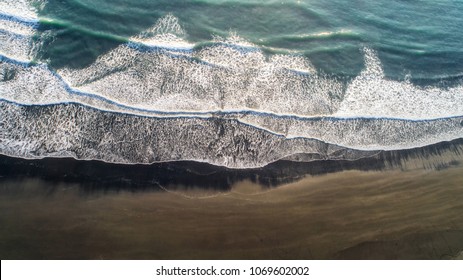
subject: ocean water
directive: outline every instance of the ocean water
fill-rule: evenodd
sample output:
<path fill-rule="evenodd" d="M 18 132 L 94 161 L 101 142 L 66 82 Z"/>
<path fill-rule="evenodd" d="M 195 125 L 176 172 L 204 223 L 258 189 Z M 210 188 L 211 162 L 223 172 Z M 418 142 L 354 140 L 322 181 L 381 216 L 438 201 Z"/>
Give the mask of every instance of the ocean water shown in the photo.
<path fill-rule="evenodd" d="M 463 137 L 463 0 L 427 1 L 348 1 L 344 0 L 268 1 L 235 1 L 59 0 L 0 0 L 0 154 L 22 158 L 67 157 L 122 163 L 148 163 L 164 161 L 191 160 L 236 168 L 258 167 L 293 155 L 316 154 L 325 159 L 355 159 L 378 150 L 411 149 Z"/>
<path fill-rule="evenodd" d="M 5 259 L 298 259 L 461 259 L 463 246 L 463 48 L 463 0 L 391 0 L 387 1 L 333 0 L 274 1 L 270 0 L 0 0 L 0 221 L 0 258 Z"/>

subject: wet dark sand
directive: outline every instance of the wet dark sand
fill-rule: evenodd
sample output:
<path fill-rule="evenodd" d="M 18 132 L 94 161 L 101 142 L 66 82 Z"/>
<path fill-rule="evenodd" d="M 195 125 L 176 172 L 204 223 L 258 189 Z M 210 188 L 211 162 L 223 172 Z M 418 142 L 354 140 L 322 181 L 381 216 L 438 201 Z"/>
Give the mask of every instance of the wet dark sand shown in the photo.
<path fill-rule="evenodd" d="M 136 191 L 159 190 L 157 183 L 169 187 L 182 186 L 224 191 L 229 190 L 232 185 L 247 179 L 269 187 L 273 187 L 299 180 L 308 175 L 320 175 L 351 170 L 371 171 L 410 170 L 422 169 L 429 170 L 438 170 L 463 164 L 463 137 L 449 142 L 443 142 L 428 146 L 405 150 L 387 151 L 371 151 L 372 155 L 366 156 L 357 160 L 347 160 L 343 159 L 333 160 L 320 159 L 307 162 L 280 160 L 261 168 L 247 169 L 231 169 L 199 162 L 184 161 L 157 163 L 146 165 L 140 165 L 110 164 L 98 161 L 86 161 L 67 158 L 47 158 L 36 160 L 30 160 L 0 155 L 0 179 L 40 178 L 50 182 L 58 183 L 62 182 L 77 183 L 88 192 L 115 191 L 121 190 Z M 348 153 L 364 153 L 361 151 L 346 149 Z M 310 157 L 315 155 L 305 155 Z"/>
<path fill-rule="evenodd" d="M 463 166 L 457 165 L 437 170 L 346 171 L 324 175 L 309 176 L 299 181 L 272 188 L 247 181 L 234 183 L 228 191 L 176 186 L 166 191 L 147 190 L 143 191 L 112 190 L 90 191 L 75 183 L 59 183 L 35 179 L 4 178 L 0 183 L 0 258 L 5 259 L 300 259 L 446 259 L 461 258 L 463 249 Z"/>

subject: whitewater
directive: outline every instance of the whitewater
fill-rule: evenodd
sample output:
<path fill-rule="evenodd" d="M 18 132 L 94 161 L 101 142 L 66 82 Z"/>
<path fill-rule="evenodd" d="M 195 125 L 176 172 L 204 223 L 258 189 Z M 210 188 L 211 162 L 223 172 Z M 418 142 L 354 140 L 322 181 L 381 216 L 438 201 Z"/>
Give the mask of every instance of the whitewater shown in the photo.
<path fill-rule="evenodd" d="M 169 13 L 162 17 L 151 27 L 133 37 L 112 36 L 121 43 L 115 48 L 101 55 L 89 65 L 81 68 L 63 67 L 55 69 L 45 60 L 39 58 L 47 40 L 54 37 L 54 33 L 40 30 L 40 21 L 53 22 L 53 19 L 40 18 L 38 12 L 47 2 L 1 0 L 0 6 L 0 153 L 9 156 L 27 158 L 63 157 L 131 164 L 186 160 L 199 161 L 234 168 L 248 168 L 264 166 L 278 160 L 300 154 L 315 155 L 314 159 L 342 159 L 353 160 L 374 154 L 379 150 L 394 150 L 420 147 L 463 137 L 463 84 L 459 81 L 447 86 L 414 84 L 407 76 L 402 81 L 388 78 L 376 51 L 367 45 L 361 47 L 364 63 L 363 70 L 354 77 L 345 78 L 320 71 L 307 57 L 297 54 L 267 53 L 264 48 L 241 37 L 234 31 L 223 37 L 211 34 L 210 42 L 198 44 L 186 40 L 187 34 L 178 18 Z M 338 36 L 338 34 L 319 33 L 311 36 Z M 113 35 L 97 34 L 108 37 Z"/>

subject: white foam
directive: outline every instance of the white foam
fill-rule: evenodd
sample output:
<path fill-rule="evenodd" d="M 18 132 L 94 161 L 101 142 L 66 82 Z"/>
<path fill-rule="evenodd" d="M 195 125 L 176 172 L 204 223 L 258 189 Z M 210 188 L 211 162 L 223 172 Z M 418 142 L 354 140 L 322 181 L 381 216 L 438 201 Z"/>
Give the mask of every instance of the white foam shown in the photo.
<path fill-rule="evenodd" d="M 32 39 L 29 37 L 16 36 L 15 34 L 8 33 L 0 31 L 0 55 L 1 55 L 25 62 L 27 61 L 31 61 L 31 51 Z"/>
<path fill-rule="evenodd" d="M 293 55 L 267 55 L 257 46 L 232 33 L 228 38 L 214 37 L 212 45 L 198 49 L 186 47 L 184 52 L 178 48 L 184 40 L 184 31 L 174 16 L 168 15 L 147 31 L 100 57 L 85 69 L 60 69 L 56 74 L 45 64 L 29 65 L 4 59 L 0 64 L 0 98 L 12 102 L 30 105 L 41 105 L 67 103 L 78 103 L 98 109 L 99 112 L 76 106 L 54 106 L 51 112 L 41 109 L 36 121 L 23 116 L 24 107 L 1 101 L 2 108 L 0 122 L 0 153 L 21 157 L 72 156 L 82 159 L 99 159 L 112 162 L 131 163 L 174 160 L 194 160 L 232 167 L 256 167 L 297 153 L 316 153 L 329 159 L 329 154 L 324 147 L 307 140 L 311 138 L 346 147 L 364 150 L 387 150 L 412 148 L 463 137 L 462 118 L 448 118 L 454 116 L 463 116 L 463 90 L 461 85 L 445 89 L 434 87 L 419 88 L 408 81 L 393 81 L 386 78 L 377 54 L 369 49 L 365 49 L 365 68 L 346 88 L 342 82 L 318 72 L 305 57 Z M 0 53 L 9 58 L 29 63 L 40 46 L 40 40 L 32 43 L 31 38 L 36 32 L 30 24 L 2 18 L 0 22 Z M 126 115 L 117 116 L 121 123 L 134 122 L 118 134 L 111 131 L 117 128 L 102 127 L 95 133 L 91 130 L 109 115 L 104 112 L 131 114 L 161 118 L 142 118 Z M 220 118 L 227 124 L 229 136 L 221 138 L 212 116 Z M 76 123 L 69 116 L 77 112 L 83 114 L 81 123 Z M 93 144 L 81 145 L 90 138 Z M 129 134 L 139 135 L 136 138 L 127 138 Z M 166 47 L 162 47 L 162 40 L 166 40 Z M 49 128 L 58 124 L 59 129 Z M 157 134 L 151 135 L 153 128 Z"/>
<path fill-rule="evenodd" d="M 241 122 L 288 138 L 311 138 L 346 147 L 364 150 L 375 150 L 380 149 L 389 150 L 410 148 L 432 144 L 437 142 L 452 140 L 463 136 L 463 127 L 460 123 L 461 119 L 449 119 L 430 121 L 415 121 L 380 119 L 359 119 L 313 118 L 306 119 L 295 117 L 280 117 L 270 114 L 248 113 L 230 113 L 223 116 L 227 118 L 236 119 Z M 0 62 L 0 77 L 11 76 L 8 80 L 0 82 L 0 98 L 22 104 L 37 105 L 55 104 L 72 102 L 79 103 L 105 111 L 135 114 L 143 116 L 170 117 L 175 115 L 161 115 L 154 112 L 145 112 L 120 106 L 83 93 L 71 92 L 66 88 L 66 84 L 55 75 L 45 65 L 29 66 L 19 65 L 12 63 Z M 199 117 L 193 112 L 189 115 L 185 113 L 175 116 L 189 117 L 195 119 Z M 213 115 L 205 115 L 204 117 L 210 117 Z"/>
<path fill-rule="evenodd" d="M 58 72 L 70 86 L 105 98 L 130 107 L 170 112 L 183 111 L 189 112 L 234 111 L 250 110 L 281 115 L 310 116 L 364 117 L 411 119 L 429 119 L 463 115 L 463 85 L 445 89 L 434 87 L 419 88 L 408 81 L 394 81 L 386 79 L 375 51 L 365 48 L 365 69 L 348 85 L 344 93 L 342 83 L 319 74 L 305 57 L 290 55 L 265 55 L 258 47 L 232 32 L 228 38 L 214 37 L 214 45 L 195 51 L 180 54 L 173 49 L 163 50 L 143 51 L 133 45 L 123 45 L 98 58 L 96 62 L 84 69 L 62 69 Z M 21 61 L 30 61 L 39 46 L 30 40 L 35 28 L 23 24 L 2 19 L 0 25 L 6 32 L 1 33 L 0 54 Z M 177 18 L 169 14 L 162 18 L 151 28 L 132 38 L 130 42 L 148 45 L 171 46 L 190 48 L 191 44 L 182 39 L 185 33 Z M 25 5 L 31 1 L 18 1 L 19 5 Z"/>
<path fill-rule="evenodd" d="M 38 16 L 38 10 L 43 8 L 46 2 L 45 0 L 0 0 L 0 13 L 5 15 L 14 17 L 20 20 L 27 21 L 38 21 L 39 17 Z"/>
<path fill-rule="evenodd" d="M 161 18 L 150 28 L 142 32 L 138 35 L 130 38 L 130 41 L 147 46 L 152 47 L 169 48 L 174 49 L 189 50 L 193 48 L 194 44 L 188 42 L 181 37 L 185 35 L 184 29 L 181 26 L 177 18 L 171 14 L 167 14 L 167 15 Z"/>
<path fill-rule="evenodd" d="M 7 57 L 22 61 L 31 61 L 34 56 L 34 42 L 33 38 L 32 38 L 36 31 L 34 27 L 29 24 L 7 19 L 0 18 L 0 54 Z"/>
<path fill-rule="evenodd" d="M 122 46 L 102 56 L 88 68 L 79 70 L 67 69 L 60 70 L 60 74 L 73 86 L 82 90 L 95 93 L 119 103 L 151 110 L 172 111 L 232 111 L 251 110 L 268 113 L 307 116 L 366 117 L 409 119 L 429 119 L 463 115 L 463 90 L 462 86 L 445 89 L 434 87 L 420 88 L 408 82 L 392 81 L 385 78 L 380 62 L 376 54 L 370 49 L 365 49 L 365 70 L 349 84 L 345 92 L 343 85 L 335 79 L 319 74 L 308 60 L 300 56 L 288 55 L 266 55 L 256 46 L 233 33 L 227 38 L 214 37 L 214 45 L 180 55 L 166 51 L 145 52 L 128 46 Z M 157 31 L 173 29 L 180 33 L 184 33 L 173 16 L 169 16 L 168 20 L 160 20 L 169 24 L 158 23 L 149 33 L 158 36 L 173 36 L 172 43 L 179 39 L 170 33 L 159 35 Z M 191 58 L 200 58 L 199 62 Z"/>
<path fill-rule="evenodd" d="M 0 55 L 1 55 L 21 61 L 26 62 L 33 60 L 36 52 L 35 42 L 34 42 L 33 37 L 36 33 L 36 28 L 38 24 L 38 10 L 44 5 L 45 1 L 37 1 L 17 0 L 13 1 L 9 0 L 0 0 Z"/>
<path fill-rule="evenodd" d="M 169 118 L 163 119 L 147 118 L 103 112 L 74 105 L 58 105 L 50 107 L 25 107 L 0 101 L 0 108 L 2 115 L 0 122 L 0 153 L 12 156 L 28 158 L 59 157 L 73 157 L 86 160 L 101 160 L 109 162 L 129 164 L 184 160 L 192 160 L 236 168 L 260 167 L 276 160 L 296 154 L 318 154 L 320 159 L 353 159 L 368 156 L 369 152 L 358 152 L 346 150 L 336 146 L 330 146 L 314 140 L 297 138 L 290 139 L 242 124 L 234 120 L 189 118 Z M 371 124 L 348 120 L 341 124 L 334 124 L 327 120 L 321 120 L 312 124 L 313 129 L 332 129 L 333 135 L 359 140 L 355 135 L 359 135 L 368 143 L 382 138 L 388 133 L 394 134 L 387 138 L 396 140 L 405 134 L 407 141 L 417 136 L 422 138 L 446 135 L 446 131 L 454 130 L 460 120 L 438 120 L 433 123 L 418 124 L 411 122 L 406 123 L 405 127 L 393 120 L 374 120 Z M 385 126 L 390 128 L 388 132 L 383 130 Z M 359 125 L 365 128 L 359 130 Z"/>
<path fill-rule="evenodd" d="M 45 65 L 41 65 L 28 67 L 5 62 L 0 62 L 0 76 L 6 75 L 6 73 L 10 73 L 11 78 L 5 81 L 0 82 L 0 97 L 12 101 L 23 104 L 34 105 L 41 105 L 65 102 L 68 102 L 72 100 L 69 94 L 57 77 L 56 78 Z"/>
<path fill-rule="evenodd" d="M 366 117 L 382 117 L 410 119 L 429 119 L 463 115 L 463 85 L 456 86 L 446 89 L 429 86 L 423 88 L 414 85 L 407 80 L 402 82 L 389 80 L 385 76 L 379 60 L 375 52 L 370 49 L 364 49 L 365 57 L 365 64 L 366 68 L 348 86 L 344 100 L 342 101 L 339 109 L 334 116 L 345 117 L 359 116 Z"/>
<path fill-rule="evenodd" d="M 329 79 L 316 73 L 310 62 L 300 56 L 278 55 L 267 57 L 257 48 L 253 48 L 237 42 L 236 38 L 228 38 L 222 42 L 205 48 L 180 55 L 166 51 L 144 51 L 127 45 L 123 45 L 98 58 L 92 65 L 84 69 L 59 69 L 59 74 L 72 86 L 80 90 L 94 93 L 122 104 L 153 110 L 170 111 L 228 111 L 251 110 L 281 114 L 321 115 L 331 113 L 342 96 L 342 84 L 334 79 Z M 339 96 L 332 100 L 331 96 Z"/>
<path fill-rule="evenodd" d="M 4 18 L 0 18 L 0 31 L 8 32 L 11 33 L 23 36 L 31 36 L 35 34 L 36 33 L 36 29 L 30 24 L 17 21 L 9 20 Z"/>
<path fill-rule="evenodd" d="M 157 35 L 168 34 L 179 36 L 185 35 L 185 31 L 180 24 L 178 18 L 177 18 L 171 14 L 168 14 L 158 20 L 152 27 L 146 30 L 136 37 L 143 39 L 148 39 L 152 37 Z"/>
<path fill-rule="evenodd" d="M 387 119 L 373 118 L 375 119 L 344 119 L 330 118 L 308 119 L 293 118 L 283 120 L 270 116 L 263 116 L 247 114 L 239 117 L 240 121 L 271 132 L 282 135 L 289 139 L 300 138 L 313 138 L 324 142 L 338 145 L 354 149 L 365 150 L 393 150 L 406 149 L 425 146 L 444 141 L 449 141 L 463 137 L 463 133 L 462 118 L 457 118 L 423 121 L 418 121 Z"/>

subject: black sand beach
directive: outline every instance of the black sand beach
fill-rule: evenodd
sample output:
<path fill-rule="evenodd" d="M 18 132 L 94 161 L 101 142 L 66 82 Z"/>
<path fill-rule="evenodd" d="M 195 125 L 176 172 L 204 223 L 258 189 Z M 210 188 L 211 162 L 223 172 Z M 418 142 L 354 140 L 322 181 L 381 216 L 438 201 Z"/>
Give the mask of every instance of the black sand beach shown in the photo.
<path fill-rule="evenodd" d="M 184 163 L 172 163 L 155 166 L 116 166 L 95 162 L 83 162 L 67 159 L 53 159 L 29 161 L 2 157 L 2 176 L 0 185 L 0 258 L 5 259 L 449 259 L 460 258 L 463 250 L 463 173 L 461 140 L 410 151 L 382 152 L 377 157 L 353 162 L 326 162 L 300 163 L 278 162 L 264 169 L 239 171 Z M 109 170 L 113 171 L 113 178 L 108 178 Z"/>

